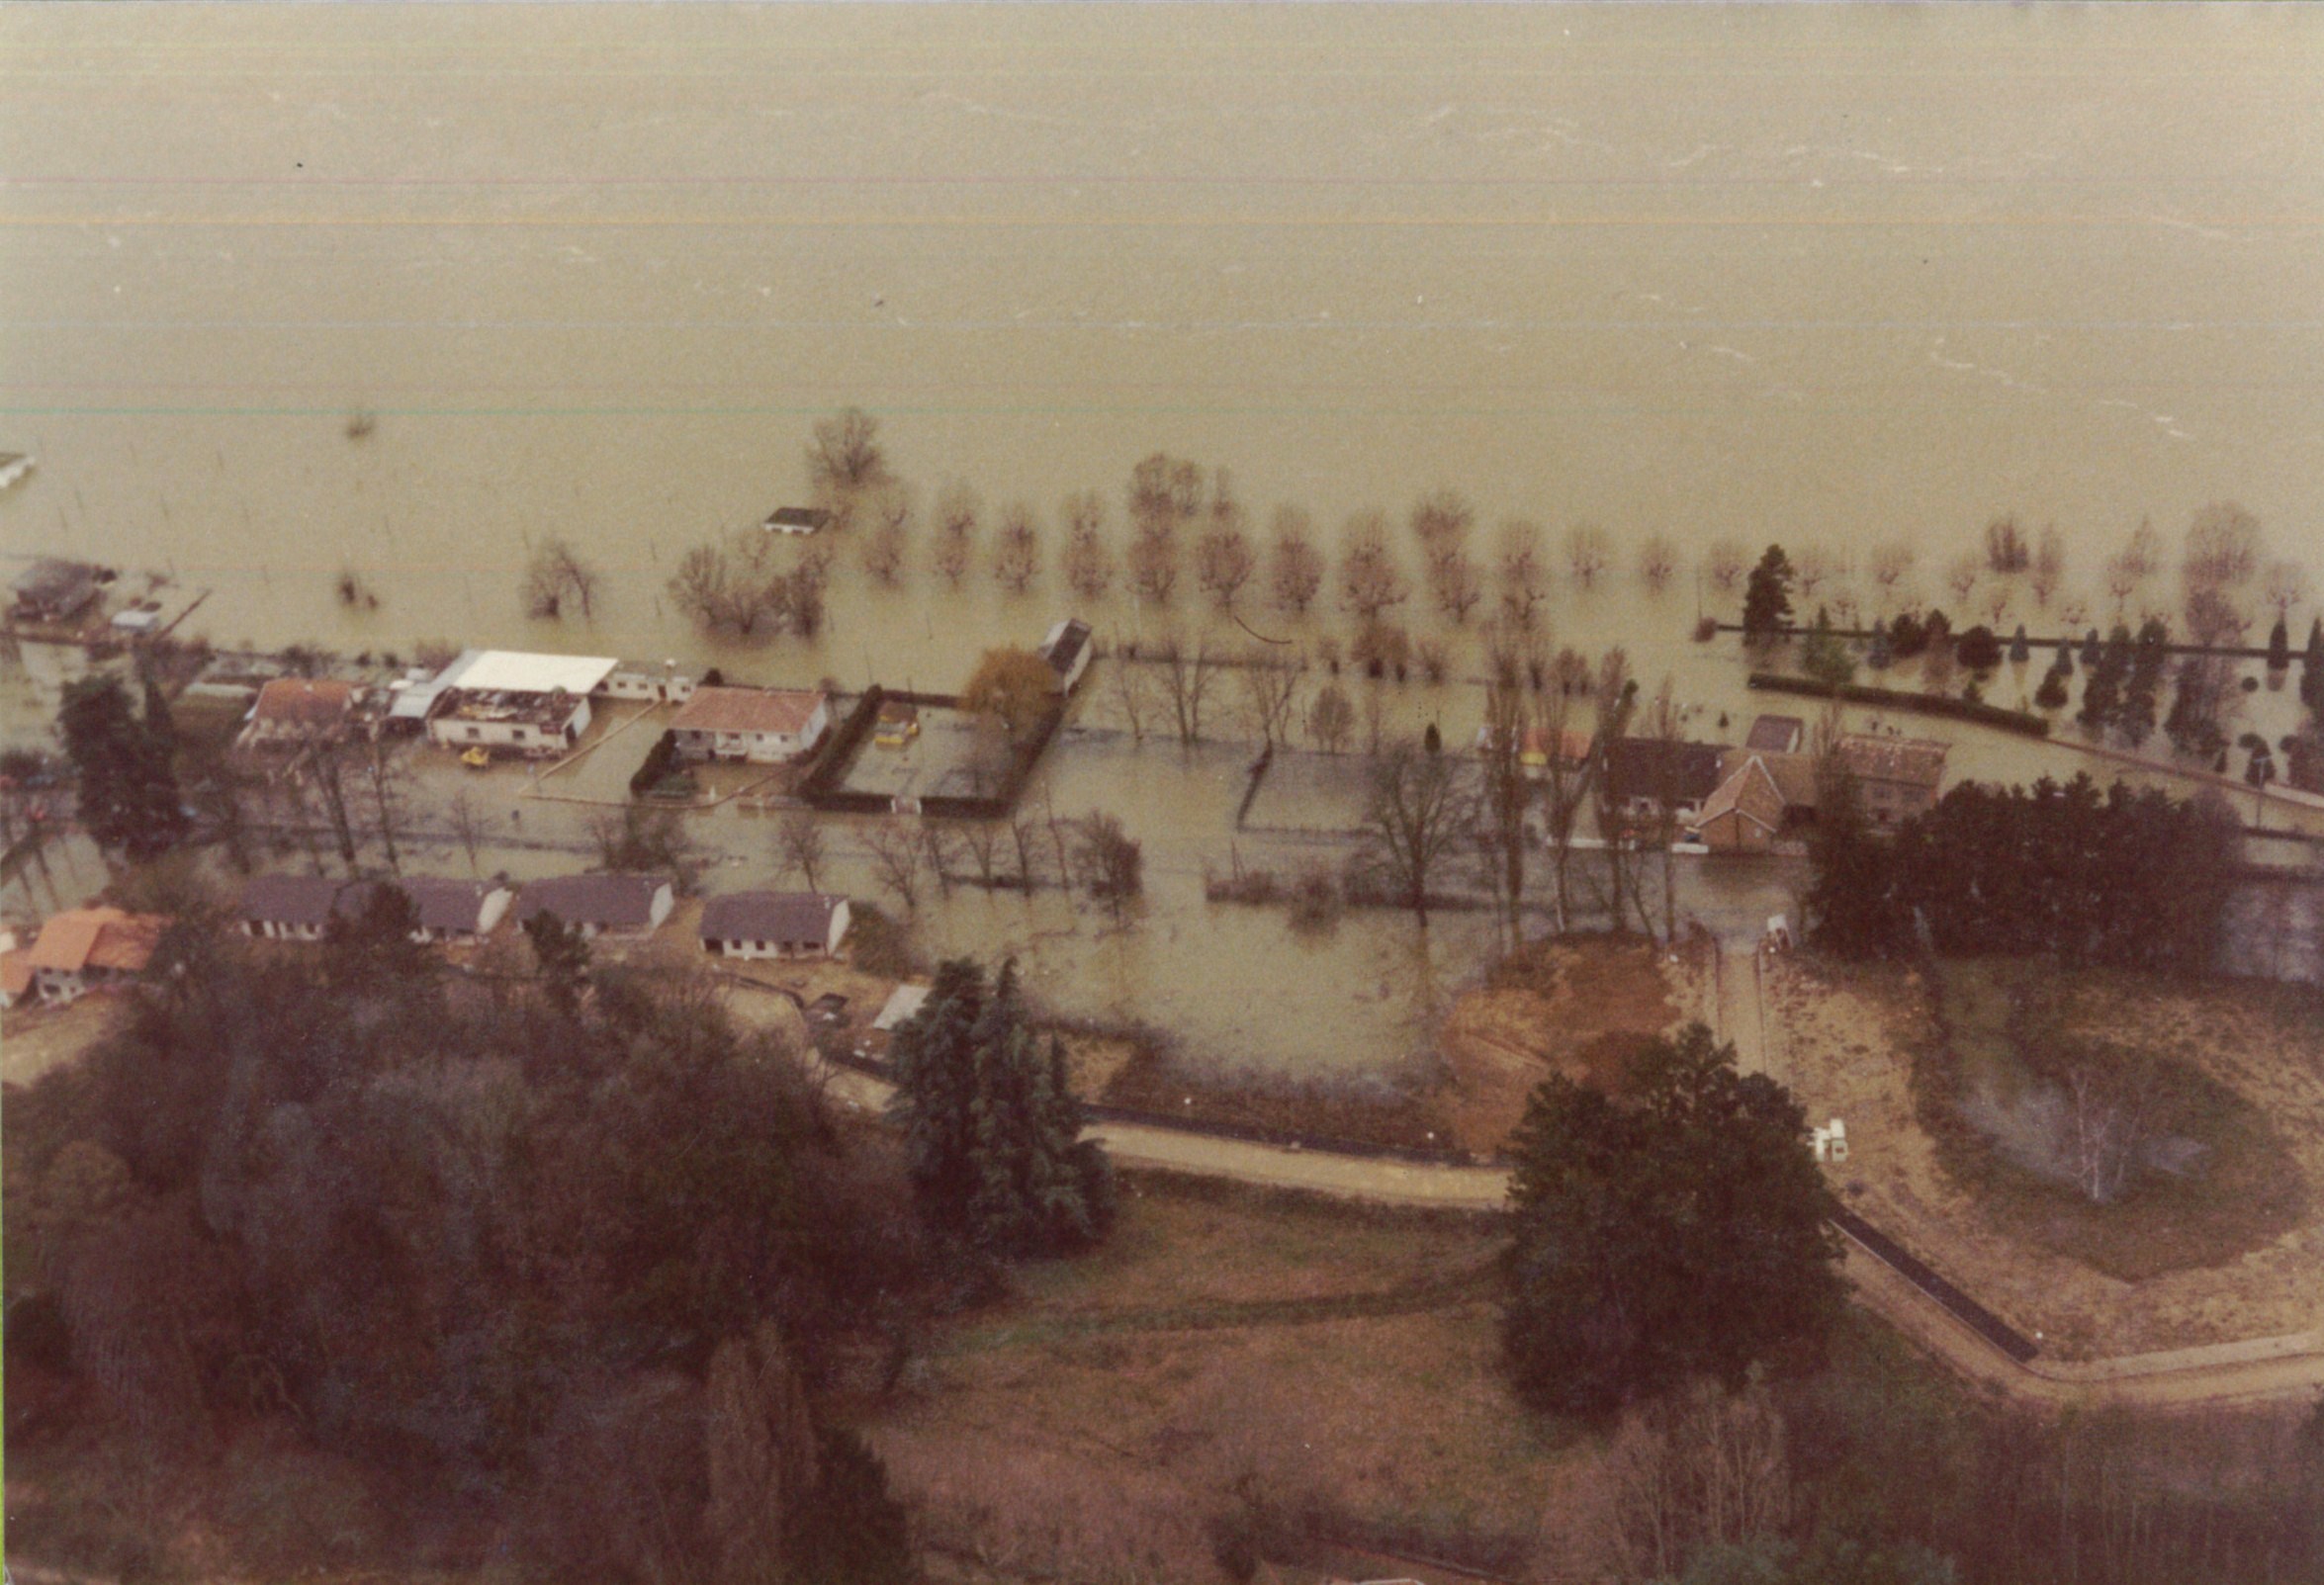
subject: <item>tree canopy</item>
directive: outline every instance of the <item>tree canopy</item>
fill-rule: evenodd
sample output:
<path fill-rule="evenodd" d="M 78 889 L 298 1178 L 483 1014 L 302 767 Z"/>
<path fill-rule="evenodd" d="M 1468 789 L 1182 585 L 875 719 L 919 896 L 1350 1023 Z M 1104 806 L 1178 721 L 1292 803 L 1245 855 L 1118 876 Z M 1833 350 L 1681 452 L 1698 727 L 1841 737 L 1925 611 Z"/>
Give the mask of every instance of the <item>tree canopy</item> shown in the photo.
<path fill-rule="evenodd" d="M 1062 1044 L 1053 1034 L 1043 1042 L 1032 1029 L 1012 959 L 989 987 L 983 967 L 966 958 L 940 964 L 926 1005 L 897 1031 L 892 1050 L 897 1088 L 890 1108 L 905 1134 L 910 1174 L 924 1218 L 938 1233 L 997 1257 L 1058 1254 L 1102 1240 L 1112 1221 L 1115 1200 L 1111 1167 L 1100 1145 L 1081 1137 L 1085 1113 L 1068 1081 Z"/>
<path fill-rule="evenodd" d="M 78 778 L 78 811 L 83 826 L 100 846 L 126 850 L 133 858 L 147 859 L 167 849 L 185 835 L 187 823 L 173 767 L 174 746 L 165 715 L 156 720 L 150 706 L 144 720 L 134 712 L 127 689 L 117 677 L 78 678 L 65 687 L 58 723 Z"/>
<path fill-rule="evenodd" d="M 1512 1144 L 1517 1163 L 1511 1192 L 1515 1229 L 1502 1330 L 1507 1361 L 1521 1395 L 1542 1409 L 1599 1419 L 1700 1374 L 1737 1386 L 1755 1363 L 1819 1349 L 1841 1301 L 1836 1236 L 1825 1225 L 1832 1198 L 1807 1149 L 1805 1115 L 1783 1087 L 1765 1075 L 1738 1073 L 1734 1053 L 1699 1022 L 1645 1047 L 1630 1063 L 1628 1103 L 1558 1074 L 1536 1089 Z"/>
<path fill-rule="evenodd" d="M 1746 585 L 1742 624 L 1746 641 L 1771 639 L 1780 633 L 1791 617 L 1790 590 L 1794 574 L 1788 558 L 1779 545 L 1770 544 L 1749 576 Z"/>
<path fill-rule="evenodd" d="M 2086 773 L 2064 784 L 2045 778 L 2028 789 L 1957 784 L 1927 813 L 1904 822 L 1889 840 L 1869 833 L 1844 782 L 1820 798 L 1819 819 L 1810 842 L 1809 927 L 1820 945 L 1855 957 L 1910 954 L 1924 940 L 1940 953 L 2053 954 L 2065 960 L 2195 972 L 2210 965 L 2237 841 L 2234 820 L 2214 802 L 2175 800 L 2155 789 L 2135 792 L 2119 781 L 2103 792 Z"/>

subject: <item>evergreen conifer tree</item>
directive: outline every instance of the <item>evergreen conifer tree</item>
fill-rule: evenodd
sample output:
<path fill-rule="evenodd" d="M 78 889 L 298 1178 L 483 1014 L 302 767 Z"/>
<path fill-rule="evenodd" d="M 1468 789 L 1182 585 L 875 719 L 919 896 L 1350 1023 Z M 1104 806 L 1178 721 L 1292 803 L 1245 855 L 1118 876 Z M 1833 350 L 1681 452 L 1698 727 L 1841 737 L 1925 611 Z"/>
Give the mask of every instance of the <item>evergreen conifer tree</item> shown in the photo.
<path fill-rule="evenodd" d="M 1866 654 L 1866 664 L 1876 671 L 1885 671 L 1893 664 L 1895 657 L 1892 642 L 1885 619 L 1876 620 Z"/>
<path fill-rule="evenodd" d="M 926 1008 L 897 1033 L 895 1111 L 905 1128 L 911 1173 L 925 1215 L 936 1228 L 997 1256 L 1057 1253 L 1095 1243 L 1111 1225 L 1114 1199 L 1110 1165 L 1096 1143 L 1080 1138 L 1086 1118 L 1070 1085 L 1061 1043 L 1052 1038 L 1044 1044 L 1030 1027 L 1014 963 L 1007 964 L 988 994 L 982 969 L 970 960 L 952 960 L 941 967 Z"/>
<path fill-rule="evenodd" d="M 1762 642 L 1778 637 L 1791 617 L 1789 593 L 1794 572 L 1780 545 L 1770 544 L 1757 565 L 1750 573 L 1747 581 L 1742 624 L 1745 643 Z"/>
<path fill-rule="evenodd" d="M 2012 664 L 2023 665 L 2030 660 L 2031 651 L 2027 633 L 2024 626 L 2021 622 L 2016 628 L 2009 648 L 2008 657 Z"/>
<path fill-rule="evenodd" d="M 2279 614 L 2271 631 L 2268 647 L 2267 660 L 2268 669 L 2279 676 L 2288 669 L 2290 660 L 2287 625 L 2283 616 Z"/>
<path fill-rule="evenodd" d="M 2300 689 L 2300 697 L 2311 711 L 2324 710 L 2324 616 L 2313 620 L 2303 654 Z"/>
<path fill-rule="evenodd" d="M 171 742 L 151 725 L 135 718 L 121 680 L 108 676 L 78 679 L 66 686 L 58 721 L 78 777 L 78 809 L 83 826 L 100 846 L 125 849 L 134 859 L 148 859 L 174 844 L 184 835 L 187 825 L 173 767 Z M 167 732 L 166 709 L 160 727 Z"/>

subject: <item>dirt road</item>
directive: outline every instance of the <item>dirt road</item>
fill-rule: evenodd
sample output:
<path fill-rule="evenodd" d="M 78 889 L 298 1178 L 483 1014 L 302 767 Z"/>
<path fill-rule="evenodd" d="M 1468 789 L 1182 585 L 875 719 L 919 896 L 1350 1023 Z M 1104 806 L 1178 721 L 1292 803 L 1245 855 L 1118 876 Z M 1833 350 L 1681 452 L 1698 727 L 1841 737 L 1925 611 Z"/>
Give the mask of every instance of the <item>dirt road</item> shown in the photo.
<path fill-rule="evenodd" d="M 2101 1362 L 2014 1362 L 1877 1257 L 1851 1244 L 1844 1271 L 1858 1301 L 1960 1375 L 2025 1401 L 2061 1406 L 2109 1402 L 2127 1406 L 2178 1407 L 2315 1395 L 2324 1389 L 2324 1336 L 2257 1340 L 2244 1344 Z M 1089 1128 L 1119 1162 L 1381 1203 L 1491 1211 L 1505 1202 L 1509 1174 L 1499 1168 L 1440 1167 L 1256 1144 L 1165 1128 L 1109 1122 Z M 1763 1068 L 1755 978 L 1749 961 L 1729 957 L 1724 1000 L 1743 1067 Z M 848 1070 L 827 1068 L 831 1094 L 843 1105 L 873 1112 L 884 1107 L 892 1088 L 871 1077 Z"/>

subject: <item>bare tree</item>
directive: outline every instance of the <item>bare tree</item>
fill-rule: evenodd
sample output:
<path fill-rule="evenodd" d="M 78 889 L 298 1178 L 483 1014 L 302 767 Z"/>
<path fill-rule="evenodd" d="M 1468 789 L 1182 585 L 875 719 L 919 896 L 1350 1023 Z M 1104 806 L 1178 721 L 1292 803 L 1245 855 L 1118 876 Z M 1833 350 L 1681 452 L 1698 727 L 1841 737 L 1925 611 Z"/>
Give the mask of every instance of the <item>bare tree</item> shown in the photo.
<path fill-rule="evenodd" d="M 1170 641 L 1157 652 L 1157 662 L 1180 742 L 1190 748 L 1202 741 L 1203 706 L 1217 668 L 1205 641 L 1198 641 L 1191 650 L 1177 641 Z"/>
<path fill-rule="evenodd" d="M 1786 1456 L 1784 1420 L 1765 1387 L 1755 1384 L 1733 1394 L 1713 1380 L 1701 1379 L 1664 1398 L 1630 1412 L 1610 1441 L 1604 1460 L 1611 1500 L 1604 1511 L 1603 1532 L 1592 1538 L 1620 1580 L 1676 1578 L 1692 1556 L 1714 1545 L 1738 1546 L 1781 1534 L 1791 1519 L 1793 1476 Z"/>
<path fill-rule="evenodd" d="M 891 481 L 884 451 L 878 437 L 879 421 L 857 407 L 849 407 L 835 417 L 816 421 L 806 455 L 809 477 L 819 495 L 838 500 L 850 500 Z"/>
<path fill-rule="evenodd" d="M 1294 505 L 1279 506 L 1272 521 L 1273 545 L 1270 558 L 1269 582 L 1271 602 L 1278 610 L 1303 615 L 1318 594 L 1325 574 L 1325 560 L 1313 543 L 1312 524 L 1305 511 Z"/>
<path fill-rule="evenodd" d="M 1214 521 L 1197 546 L 1196 568 L 1198 584 L 1214 599 L 1220 610 L 1231 609 L 1238 594 L 1257 571 L 1257 557 L 1238 519 Z"/>
<path fill-rule="evenodd" d="M 703 1433 L 708 1491 L 702 1517 L 703 1536 L 715 1558 L 714 1577 L 721 1581 L 769 1580 L 792 1577 L 794 1538 L 800 1517 L 816 1500 L 818 1453 L 806 1391 L 773 1322 L 760 1322 L 748 1342 L 738 1337 L 722 1342 L 710 1357 L 705 1380 Z"/>
<path fill-rule="evenodd" d="M 1653 702 L 1646 711 L 1642 723 L 1642 735 L 1655 743 L 1659 750 L 1653 794 L 1654 802 L 1654 839 L 1659 856 L 1664 945 L 1674 944 L 1676 936 L 1674 848 L 1679 835 L 1679 813 L 1684 791 L 1679 785 L 1683 734 L 1681 718 L 1674 699 L 1672 681 L 1666 674 Z M 1638 898 L 1640 915 L 1651 940 L 1654 932 L 1642 895 Z"/>
<path fill-rule="evenodd" d="M 2045 525 L 2040 533 L 2030 566 L 2029 582 L 2038 608 L 2046 609 L 2063 582 L 2067 559 L 2063 536 L 2054 522 Z"/>
<path fill-rule="evenodd" d="M 2185 615 L 2189 634 L 2196 644 L 2210 647 L 2240 644 L 2249 626 L 2249 618 L 2224 588 L 2203 585 L 2191 591 L 2187 600 Z"/>
<path fill-rule="evenodd" d="M 1981 553 L 1970 551 L 1957 556 L 1947 565 L 1946 581 L 1957 602 L 1966 602 L 1982 580 L 1987 569 Z"/>
<path fill-rule="evenodd" d="M 1803 599 L 1813 598 L 1824 582 L 1832 575 L 1832 554 L 1820 545 L 1808 545 L 1801 548 L 1791 560 L 1794 572 L 1794 588 Z"/>
<path fill-rule="evenodd" d="M 1288 741 L 1305 669 L 1303 657 L 1272 647 L 1256 647 L 1246 654 L 1237 672 L 1245 698 L 1248 716 L 1266 746 Z"/>
<path fill-rule="evenodd" d="M 1989 521 L 1984 533 L 1984 548 L 1987 569 L 1997 576 L 2011 576 L 2027 571 L 2031 562 L 2031 549 L 2026 535 L 2012 514 L 2004 514 Z"/>
<path fill-rule="evenodd" d="M 1128 555 L 1128 568 L 1131 584 L 1140 599 L 1159 605 L 1167 605 L 1174 594 L 1179 574 L 1179 542 L 1173 534 L 1141 534 L 1132 541 Z"/>
<path fill-rule="evenodd" d="M 2014 592 L 2010 583 L 2004 580 L 1996 579 L 1986 587 L 1983 607 L 1989 622 L 1996 625 L 2002 622 L 2011 606 Z"/>
<path fill-rule="evenodd" d="M 1651 593 L 1659 594 L 1665 589 L 1675 573 L 1678 564 L 1678 555 L 1675 547 L 1667 536 L 1658 533 L 1648 536 L 1639 549 L 1638 568 L 1641 580 Z"/>
<path fill-rule="evenodd" d="M 464 787 L 455 790 L 447 801 L 445 807 L 446 823 L 470 863 L 473 875 L 481 876 L 480 852 L 485 838 L 486 825 L 484 815 L 470 791 Z"/>
<path fill-rule="evenodd" d="M 2270 564 L 2265 576 L 2264 597 L 2277 611 L 2280 618 L 2287 618 L 2290 608 L 2305 599 L 2307 587 L 2306 573 L 2299 564 L 2284 559 Z"/>
<path fill-rule="evenodd" d="M 1449 650 L 1443 640 L 1433 636 L 1426 636 L 1418 640 L 1413 647 L 1414 660 L 1424 681 L 1431 685 L 1443 684 L 1450 673 L 1451 661 Z"/>
<path fill-rule="evenodd" d="M 1516 679 L 1520 666 L 1513 656 L 1495 665 L 1497 680 L 1487 689 L 1483 740 L 1484 793 L 1494 881 L 1503 903 L 1509 944 L 1513 949 L 1523 941 L 1522 914 L 1527 842 L 1526 829 L 1533 788 L 1524 763 L 1525 739 L 1532 725 L 1530 696 Z"/>
<path fill-rule="evenodd" d="M 594 567 L 582 559 L 563 537 L 549 535 L 534 550 L 524 581 L 527 614 L 540 619 L 560 618 L 568 601 L 580 606 L 584 621 L 593 618 L 593 604 L 602 580 Z"/>
<path fill-rule="evenodd" d="M 826 850 L 823 828 L 816 816 L 807 809 L 789 811 L 781 819 L 776 830 L 776 847 L 785 872 L 797 872 L 810 893 L 818 890 L 818 872 L 823 866 Z"/>
<path fill-rule="evenodd" d="M 926 844 L 910 820 L 899 816 L 887 816 L 868 824 L 863 831 L 863 841 L 877 877 L 908 913 L 916 908 Z"/>
<path fill-rule="evenodd" d="M 1317 693 L 1308 711 L 1307 728 L 1309 738 L 1327 752 L 1335 755 L 1345 750 L 1352 736 L 1355 724 L 1355 711 L 1344 690 L 1336 682 L 1327 684 Z"/>
<path fill-rule="evenodd" d="M 1425 925 L 1428 911 L 1430 878 L 1475 824 L 1472 802 L 1460 786 L 1456 762 L 1446 755 L 1405 745 L 1392 748 L 1375 768 L 1366 813 L 1366 864 L 1383 891 L 1401 897 Z"/>
<path fill-rule="evenodd" d="M 959 842 L 976 864 L 978 883 L 989 890 L 996 885 L 1000 844 L 1005 830 L 1001 821 L 963 821 L 958 833 Z"/>
<path fill-rule="evenodd" d="M 780 625 L 790 619 L 794 577 L 779 567 L 773 536 L 752 528 L 687 550 L 666 587 L 680 610 L 705 628 L 750 637 L 762 625 Z"/>
<path fill-rule="evenodd" d="M 1733 593 L 1742 580 L 1748 567 L 1747 553 L 1742 544 L 1731 537 L 1723 536 L 1713 542 L 1706 553 L 1703 568 L 1715 589 L 1724 594 Z"/>
<path fill-rule="evenodd" d="M 2107 1204 L 2118 1198 L 2136 1169 L 2145 1146 L 2166 1130 L 2161 1114 L 2159 1071 L 2153 1061 L 2139 1053 L 2107 1051 L 2072 1063 L 2065 1084 L 2066 1110 L 2060 1126 L 2059 1149 L 2079 1189 L 2095 1203 Z"/>
<path fill-rule="evenodd" d="M 937 570 L 956 589 L 969 570 L 974 558 L 974 542 L 982 505 L 974 489 L 964 482 L 954 481 L 945 484 L 938 496 L 936 508 L 938 540 L 936 555 Z"/>
<path fill-rule="evenodd" d="M 1457 490 L 1441 486 L 1418 498 L 1411 509 L 1408 525 L 1421 550 L 1424 568 L 1433 575 L 1440 567 L 1464 553 L 1467 539 L 1475 521 L 1475 509 Z"/>
<path fill-rule="evenodd" d="M 1093 490 L 1068 494 L 1061 510 L 1068 529 L 1062 570 L 1068 586 L 1085 600 L 1101 599 L 1111 585 L 1116 572 L 1114 558 L 1104 539 L 1106 509 L 1103 495 Z"/>
<path fill-rule="evenodd" d="M 1900 585 L 1912 575 L 1917 560 L 1917 548 L 1908 541 L 1888 541 L 1875 548 L 1870 559 L 1870 573 L 1875 584 L 1880 590 L 1884 602 L 1893 596 Z"/>
<path fill-rule="evenodd" d="M 2147 576 L 2140 561 L 2128 551 L 2109 558 L 2105 565 L 2105 578 L 2107 591 L 2114 601 L 2118 611 L 2124 608 L 2130 596 L 2138 590 Z"/>
<path fill-rule="evenodd" d="M 362 789 L 371 827 L 380 843 L 390 870 L 401 874 L 401 856 L 398 837 L 406 831 L 411 781 L 408 765 L 386 738 L 366 735 L 347 746 Z"/>
<path fill-rule="evenodd" d="M 1543 535 L 1539 525 L 1522 519 L 1510 519 L 1501 526 L 1498 550 L 1498 577 L 1501 593 L 1501 608 L 1507 620 L 1529 629 L 1537 620 L 1537 609 L 1549 593 L 1550 573 L 1543 553 Z"/>
<path fill-rule="evenodd" d="M 1465 623 L 1470 612 L 1483 596 L 1483 578 L 1467 552 L 1457 547 L 1446 556 L 1432 563 L 1429 575 L 1432 595 L 1439 610 L 1457 623 Z"/>
<path fill-rule="evenodd" d="M 1408 598 L 1411 586 L 1395 564 L 1386 540 L 1385 519 L 1375 511 L 1352 516 L 1346 528 L 1341 573 L 1341 589 L 1346 606 L 1367 623 L 1376 621 L 1384 610 Z"/>
<path fill-rule="evenodd" d="M 1017 815 L 1010 820 L 1007 829 L 1017 860 L 1017 875 L 1020 886 L 1029 894 L 1039 883 L 1038 846 L 1038 828 L 1028 817 Z M 1066 884 L 1065 878 L 1060 876 L 1060 885 Z"/>
<path fill-rule="evenodd" d="M 1148 668 L 1142 663 L 1115 656 L 1110 660 L 1107 669 L 1113 685 L 1114 697 L 1135 744 L 1142 743 L 1144 718 L 1148 700 Z"/>
<path fill-rule="evenodd" d="M 997 538 L 995 569 L 997 579 L 1013 593 L 1023 594 L 1039 571 L 1039 533 L 1032 509 L 1026 501 L 1013 502 L 1004 512 Z"/>
<path fill-rule="evenodd" d="M 1140 461 L 1133 469 L 1125 496 L 1133 535 L 1175 537 L 1199 515 L 1205 502 L 1205 477 L 1200 465 L 1157 452 Z"/>
<path fill-rule="evenodd" d="M 1597 578 L 1604 571 L 1610 560 L 1610 542 L 1604 530 L 1586 522 L 1573 526 L 1566 535 L 1565 548 L 1568 572 L 1573 582 L 1585 589 L 1593 587 Z"/>
<path fill-rule="evenodd" d="M 1118 818 L 1107 812 L 1095 811 L 1072 824 L 1083 883 L 1091 896 L 1107 903 L 1118 925 L 1127 906 L 1142 893 L 1142 845 L 1127 835 Z"/>
<path fill-rule="evenodd" d="M 2262 548 L 2260 523 L 2249 511 L 2233 501 L 2220 501 L 2205 505 L 2194 514 L 2186 539 L 2182 567 L 2183 582 L 2190 591 L 2205 587 L 2234 590 L 2249 582 L 2259 570 Z"/>
<path fill-rule="evenodd" d="M 1561 678 L 1558 686 L 1535 690 L 1538 700 L 1534 711 L 1548 750 L 1540 779 L 1544 822 L 1552 861 L 1557 928 L 1561 934 L 1572 928 L 1573 907 L 1571 857 L 1578 819 L 1588 797 L 1600 748 L 1595 743 L 1579 757 L 1568 752 L 1568 744 L 1575 738 L 1579 693 Z M 1588 668 L 1576 652 L 1565 651 L 1584 674 Z"/>
<path fill-rule="evenodd" d="M 912 492 L 900 484 L 888 486 L 874 495 L 868 503 L 870 533 L 866 535 L 862 553 L 865 570 L 881 586 L 895 586 L 908 563 L 911 532 L 918 512 Z"/>

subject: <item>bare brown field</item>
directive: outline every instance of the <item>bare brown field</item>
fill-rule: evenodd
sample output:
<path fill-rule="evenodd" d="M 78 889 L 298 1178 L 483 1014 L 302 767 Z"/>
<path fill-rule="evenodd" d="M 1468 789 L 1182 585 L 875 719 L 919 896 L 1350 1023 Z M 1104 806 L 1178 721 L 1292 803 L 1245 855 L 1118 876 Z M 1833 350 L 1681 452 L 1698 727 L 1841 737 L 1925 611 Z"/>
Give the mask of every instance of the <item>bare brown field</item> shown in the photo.
<path fill-rule="evenodd" d="M 1851 1160 L 1830 1172 L 1848 1203 L 2061 1359 L 2109 1357 L 2305 1331 L 2318 1324 L 2316 1297 L 2324 1280 L 2324 1229 L 2317 1226 L 2315 1185 L 2324 1184 L 2324 1072 L 2314 1012 L 2297 994 L 2245 983 L 2169 981 L 2112 971 L 2064 972 L 2038 965 L 1953 965 L 1941 995 L 1917 970 L 1788 961 L 1770 973 L 1771 1064 L 1818 1122 L 1834 1115 L 1846 1121 Z M 2004 1034 L 2003 1002 L 2036 998 L 2039 1013 L 2012 1037 L 2040 1039 L 2061 1030 L 2115 1050 L 2141 1052 L 2158 1063 L 2174 1131 L 2204 1147 L 2198 1165 L 2184 1177 L 2149 1173 L 2114 1202 L 2102 1205 L 2016 1161 L 1963 1118 L 1961 1065 Z"/>
<path fill-rule="evenodd" d="M 968 1552 L 996 1569 L 1090 1578 L 1218 1579 L 1214 1527 L 1232 1516 L 1359 1541 L 1391 1539 L 1457 1560 L 1520 1562 L 1539 1545 L 1554 1476 L 1569 1460 L 1562 1434 L 1521 1410 L 1500 1381 L 1491 1273 L 1498 1238 L 1489 1220 L 1349 1210 L 1275 1193 L 1135 1174 L 1125 1179 L 1122 1224 L 1107 1248 L 1085 1261 L 1023 1273 L 1015 1299 L 957 1322 L 936 1337 L 903 1395 L 857 1412 L 916 1510 L 930 1544 Z"/>

